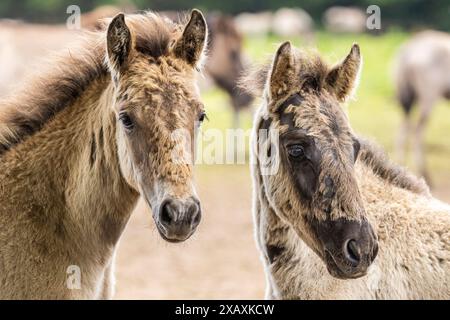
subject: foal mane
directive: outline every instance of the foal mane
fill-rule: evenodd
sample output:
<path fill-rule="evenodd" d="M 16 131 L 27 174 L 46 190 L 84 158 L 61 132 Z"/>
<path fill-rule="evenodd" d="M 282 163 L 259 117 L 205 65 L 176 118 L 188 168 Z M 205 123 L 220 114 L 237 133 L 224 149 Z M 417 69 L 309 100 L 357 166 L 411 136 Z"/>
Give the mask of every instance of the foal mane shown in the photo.
<path fill-rule="evenodd" d="M 366 139 L 358 137 L 361 147 L 358 159 L 374 171 L 374 173 L 382 179 L 400 188 L 408 190 L 414 193 L 430 196 L 430 191 L 428 186 L 423 179 L 417 177 L 402 167 L 394 163 L 390 160 L 382 149 L 372 142 Z"/>
<path fill-rule="evenodd" d="M 40 130 L 61 111 L 75 102 L 83 93 L 93 81 L 109 74 L 106 62 L 106 27 L 111 19 L 106 19 L 102 21 L 100 30 L 95 32 L 84 32 L 82 37 L 79 41 L 63 51 L 49 62 L 44 71 L 39 72 L 25 83 L 18 92 L 0 103 L 0 156 L 13 147 Z M 137 51 L 152 57 L 157 58 L 168 53 L 170 43 L 174 37 L 179 35 L 182 30 L 181 26 L 150 11 L 138 14 L 126 16 L 126 22 L 135 37 L 135 47 Z"/>

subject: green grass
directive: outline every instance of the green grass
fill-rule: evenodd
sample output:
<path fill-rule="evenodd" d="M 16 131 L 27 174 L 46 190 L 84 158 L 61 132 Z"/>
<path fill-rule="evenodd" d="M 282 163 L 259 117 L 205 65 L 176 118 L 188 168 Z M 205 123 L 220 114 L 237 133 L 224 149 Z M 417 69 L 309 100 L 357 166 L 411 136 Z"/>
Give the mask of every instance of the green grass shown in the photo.
<path fill-rule="evenodd" d="M 373 138 L 385 147 L 388 152 L 393 153 L 395 140 L 402 117 L 401 111 L 394 97 L 394 90 L 392 82 L 392 68 L 395 54 L 401 44 L 408 39 L 409 34 L 395 31 L 378 36 L 364 34 L 358 35 L 339 35 L 322 32 L 315 33 L 313 42 L 307 45 L 299 39 L 290 39 L 293 45 L 317 48 L 324 58 L 331 63 L 337 62 L 347 54 L 351 47 L 352 43 L 356 42 L 360 45 L 364 61 L 360 84 L 356 94 L 356 100 L 349 101 L 348 110 L 352 125 L 355 131 L 365 136 Z M 450 104 L 442 100 L 434 109 L 426 133 L 428 166 L 431 170 L 433 178 L 439 182 L 445 183 L 450 178 L 450 140 L 448 136 L 450 128 Z M 204 128 L 218 128 L 223 130 L 231 126 L 232 115 L 227 96 L 218 89 L 213 89 L 204 93 L 203 97 L 206 104 L 210 121 L 206 123 Z M 245 40 L 245 52 L 253 61 L 262 62 L 269 58 L 283 40 L 273 36 L 267 37 L 249 38 Z M 251 116 L 250 111 L 242 115 L 242 124 L 244 128 L 251 128 Z M 412 161 L 407 162 L 413 168 Z"/>

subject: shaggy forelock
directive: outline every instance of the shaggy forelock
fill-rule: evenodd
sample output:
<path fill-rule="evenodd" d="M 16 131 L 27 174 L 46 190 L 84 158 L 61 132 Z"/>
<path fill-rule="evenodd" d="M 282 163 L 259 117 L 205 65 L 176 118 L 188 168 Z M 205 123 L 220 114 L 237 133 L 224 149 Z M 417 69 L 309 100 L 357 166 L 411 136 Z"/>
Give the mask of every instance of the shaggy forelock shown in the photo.
<path fill-rule="evenodd" d="M 295 75 L 297 86 L 292 90 L 299 89 L 304 85 L 318 90 L 322 89 L 325 78 L 331 68 L 320 56 L 319 54 L 311 50 L 303 50 L 295 49 L 295 62 L 297 66 L 297 71 Z M 240 79 L 238 85 L 240 89 L 256 97 L 260 97 L 265 87 L 271 67 L 271 60 L 264 63 L 251 65 L 245 70 Z"/>

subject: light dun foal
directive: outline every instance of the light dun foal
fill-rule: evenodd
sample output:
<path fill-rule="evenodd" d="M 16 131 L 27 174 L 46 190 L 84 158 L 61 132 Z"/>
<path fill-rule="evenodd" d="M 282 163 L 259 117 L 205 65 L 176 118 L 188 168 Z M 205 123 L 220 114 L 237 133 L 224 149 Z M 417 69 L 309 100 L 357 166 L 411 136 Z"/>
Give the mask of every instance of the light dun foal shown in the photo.
<path fill-rule="evenodd" d="M 267 299 L 450 299 L 450 207 L 431 197 L 425 184 L 404 170 L 391 163 L 371 144 L 356 137 L 340 104 L 349 97 L 357 79 L 361 61 L 359 47 L 354 44 L 349 55 L 339 64 L 331 68 L 316 55 L 296 50 L 287 42 L 278 49 L 272 64 L 254 72 L 243 83 L 246 88 L 260 93 L 264 89 L 263 102 L 255 119 L 252 147 L 254 190 L 254 213 L 256 236 L 267 276 Z M 268 139 L 273 135 L 265 134 L 264 130 L 279 131 L 275 139 Z"/>
<path fill-rule="evenodd" d="M 192 148 L 174 138 L 173 131 L 183 131 L 194 137 L 194 131 L 205 115 L 195 82 L 196 73 L 202 58 L 207 35 L 206 24 L 201 12 L 194 10 L 186 26 L 178 25 L 150 13 L 127 16 L 120 14 L 111 21 L 107 30 L 88 34 L 80 47 L 73 49 L 47 73 L 35 80 L 12 100 L 1 102 L 0 121 L 0 298 L 26 299 L 43 298 L 110 298 L 114 292 L 113 277 L 114 255 L 117 243 L 141 194 L 152 210 L 157 228 L 163 238 L 172 242 L 184 241 L 192 235 L 200 221 L 200 206 L 192 181 Z M 68 271 L 73 264 L 81 270 L 81 286 L 74 290 L 67 286 Z"/>
<path fill-rule="evenodd" d="M 450 34 L 436 31 L 425 31 L 416 35 L 401 47 L 396 60 L 395 79 L 397 98 L 404 112 L 404 117 L 397 143 L 397 150 L 399 161 L 404 163 L 408 141 L 413 136 L 413 145 L 414 157 L 418 172 L 430 183 L 431 178 L 426 166 L 424 145 L 425 129 L 433 109 L 441 97 L 450 100 Z M 418 118 L 415 122 L 412 114 L 415 104 L 417 104 Z"/>

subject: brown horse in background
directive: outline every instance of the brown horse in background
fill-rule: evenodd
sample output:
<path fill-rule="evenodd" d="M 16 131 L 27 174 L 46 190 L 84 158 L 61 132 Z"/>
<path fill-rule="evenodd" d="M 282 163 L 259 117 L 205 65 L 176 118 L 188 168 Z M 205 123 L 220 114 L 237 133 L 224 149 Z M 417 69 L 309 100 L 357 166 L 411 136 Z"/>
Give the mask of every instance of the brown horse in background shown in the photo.
<path fill-rule="evenodd" d="M 238 128 L 240 124 L 239 116 L 241 111 L 249 106 L 253 100 L 252 96 L 246 92 L 238 89 L 238 81 L 243 72 L 245 67 L 244 58 L 242 52 L 242 35 L 237 29 L 232 17 L 221 14 L 211 14 L 207 16 L 207 21 L 210 33 L 209 57 L 205 67 L 206 72 L 210 75 L 216 84 L 230 96 L 233 109 L 233 124 L 234 128 Z"/>

